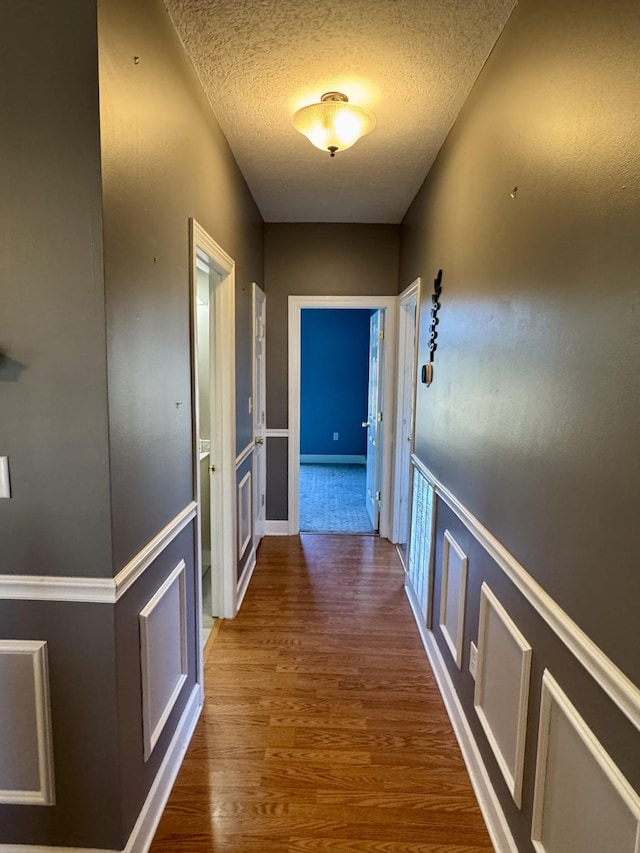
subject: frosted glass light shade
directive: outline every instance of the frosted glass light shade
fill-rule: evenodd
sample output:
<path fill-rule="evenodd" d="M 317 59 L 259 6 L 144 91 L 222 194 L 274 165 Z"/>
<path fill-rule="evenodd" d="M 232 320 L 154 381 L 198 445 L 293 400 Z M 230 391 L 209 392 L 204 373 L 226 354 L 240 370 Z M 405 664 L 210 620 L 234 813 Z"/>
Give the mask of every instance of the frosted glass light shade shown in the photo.
<path fill-rule="evenodd" d="M 373 130 L 376 124 L 376 120 L 372 113 L 365 109 L 348 103 L 346 96 L 333 92 L 323 95 L 320 103 L 312 104 L 302 108 L 293 115 L 292 122 L 294 128 L 307 137 L 313 145 L 322 150 L 329 151 L 332 157 L 339 151 L 349 148 L 360 138 Z"/>

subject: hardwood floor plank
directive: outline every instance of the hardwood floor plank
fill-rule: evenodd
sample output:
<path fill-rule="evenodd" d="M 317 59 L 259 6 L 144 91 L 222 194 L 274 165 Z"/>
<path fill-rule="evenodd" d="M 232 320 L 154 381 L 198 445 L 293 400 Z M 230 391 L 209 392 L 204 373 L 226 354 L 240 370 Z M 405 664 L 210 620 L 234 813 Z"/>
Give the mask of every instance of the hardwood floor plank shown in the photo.
<path fill-rule="evenodd" d="M 149 853 L 487 853 L 492 849 L 461 755 L 433 675 L 429 667 L 403 589 L 404 576 L 393 545 L 374 536 L 315 536 L 265 538 L 259 549 L 256 568 L 239 617 L 221 624 L 205 665 L 207 696 L 204 709 Z"/>

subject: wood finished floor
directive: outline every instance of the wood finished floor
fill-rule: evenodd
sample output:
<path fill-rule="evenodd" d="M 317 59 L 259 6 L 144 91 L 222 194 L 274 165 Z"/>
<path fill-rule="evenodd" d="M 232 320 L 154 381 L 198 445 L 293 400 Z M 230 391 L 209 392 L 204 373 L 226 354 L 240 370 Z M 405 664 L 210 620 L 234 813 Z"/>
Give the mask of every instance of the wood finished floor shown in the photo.
<path fill-rule="evenodd" d="M 376 537 L 336 535 L 265 538 L 259 548 L 258 564 L 238 618 L 222 623 L 205 664 L 206 699 L 204 709 L 149 853 L 319 853 L 489 853 L 493 851 L 454 735 L 418 635 L 403 588 L 403 573 L 393 545 Z"/>

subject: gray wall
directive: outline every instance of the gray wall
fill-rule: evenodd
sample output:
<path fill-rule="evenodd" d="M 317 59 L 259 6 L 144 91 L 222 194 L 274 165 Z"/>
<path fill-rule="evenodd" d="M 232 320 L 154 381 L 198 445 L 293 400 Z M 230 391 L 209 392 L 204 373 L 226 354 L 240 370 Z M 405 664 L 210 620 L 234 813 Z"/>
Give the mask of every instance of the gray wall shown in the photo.
<path fill-rule="evenodd" d="M 114 563 L 117 571 L 192 499 L 189 262 L 189 217 L 194 217 L 236 262 L 238 404 L 237 427 L 238 451 L 247 445 L 252 433 L 247 401 L 251 391 L 251 281 L 262 282 L 262 220 L 161 1 L 147 0 L 134 4 L 121 0 L 99 1 L 100 97 L 104 207 L 105 270 L 108 335 L 109 399 Z"/>
<path fill-rule="evenodd" d="M 252 438 L 252 425 L 246 400 L 251 393 L 251 281 L 262 285 L 263 259 L 262 220 L 161 1 L 98 0 L 100 99 L 104 208 L 105 282 L 107 312 L 114 572 L 120 568 L 192 500 L 192 427 L 190 354 L 189 217 L 193 217 L 236 262 L 237 448 L 241 451 Z M 188 599 L 195 604 L 193 576 L 194 526 L 189 526 L 118 605 L 116 627 L 121 765 L 121 789 L 124 838 L 131 830 L 195 679 L 197 639 L 191 613 L 189 676 L 170 721 L 148 764 L 142 760 L 141 700 L 138 656 L 138 612 L 182 556 L 187 561 Z"/>
<path fill-rule="evenodd" d="M 388 225 L 318 223 L 265 223 L 265 289 L 267 296 L 267 342 L 266 353 L 267 387 L 266 392 L 267 428 L 282 429 L 288 427 L 288 321 L 288 296 L 293 295 L 342 295 L 346 296 L 371 295 L 395 295 L 397 291 L 399 252 L 399 226 Z M 267 519 L 287 518 L 287 463 L 281 447 L 268 448 Z M 268 445 L 273 442 L 281 439 L 269 439 Z"/>
<path fill-rule="evenodd" d="M 76 0 L 53 4 L 45 0 L 11 0 L 3 4 L 0 31 L 0 110 L 3 117 L 0 138 L 0 282 L 0 456 L 9 455 L 13 497 L 0 502 L 0 573 L 75 576 L 107 576 L 111 574 L 104 311 L 102 263 L 96 16 L 94 4 Z"/>
<path fill-rule="evenodd" d="M 525 567 L 554 599 L 636 684 L 640 683 L 640 661 L 637 654 L 637 606 L 640 596 L 638 507 L 640 503 L 640 348 L 638 271 L 640 267 L 640 112 L 637 89 L 640 24 L 636 3 L 619 0 L 605 4 L 595 0 L 521 0 L 485 67 L 428 178 L 410 208 L 402 227 L 400 287 L 423 275 L 428 291 L 439 267 L 444 271 L 433 386 L 418 386 L 416 454 Z M 508 583 L 496 580 L 495 566 L 470 546 L 470 590 L 464 671 L 481 582 L 485 577 L 498 587 L 534 649 L 534 684 L 523 814 L 507 809 L 524 850 L 528 850 L 537 696 L 542 665 L 551 665 L 572 699 L 633 783 L 638 784 L 638 738 L 627 720 L 556 643 L 550 631 Z M 476 732 L 469 677 L 452 668 L 452 675 Z M 427 309 L 422 313 L 420 363 L 426 362 Z M 439 539 L 446 525 L 457 526 L 438 506 Z M 502 797 L 504 788 L 491 758 L 486 759 Z"/>
<path fill-rule="evenodd" d="M 404 285 L 422 274 L 429 286 L 438 267 L 444 270 L 434 384 L 418 387 L 416 448 L 421 459 L 475 513 L 595 641 L 634 679 L 640 683 L 640 661 L 629 639 L 636 624 L 640 579 L 628 557 L 640 550 L 640 529 L 636 523 L 640 496 L 640 334 L 639 330 L 640 208 L 640 114 L 637 85 L 640 20 L 635 3 L 573 0 L 560 6 L 548 0 L 525 2 L 517 7 L 421 192 L 412 204 L 403 226 L 401 280 Z M 429 317 L 422 313 L 422 333 Z"/>
<path fill-rule="evenodd" d="M 252 435 L 246 397 L 251 393 L 251 280 L 261 284 L 263 261 L 261 219 L 160 0 L 97 2 L 82 0 L 12 0 L 3 6 L 0 33 L 0 102 L 5 118 L 0 143 L 1 211 L 4 242 L 0 260 L 1 351 L 7 355 L 0 364 L 0 455 L 10 455 L 14 499 L 0 501 L 1 573 L 112 577 L 193 499 L 188 218 L 193 215 L 236 261 L 237 295 L 238 447 L 245 447 Z M 115 604 L 0 600 L 0 638 L 46 640 L 49 659 L 56 801 L 53 807 L 0 805 L 0 843 L 122 849 L 146 797 L 196 678 L 194 530 L 189 524 Z M 188 678 L 149 761 L 143 762 L 139 613 L 181 559 L 186 563 L 189 651 Z"/>

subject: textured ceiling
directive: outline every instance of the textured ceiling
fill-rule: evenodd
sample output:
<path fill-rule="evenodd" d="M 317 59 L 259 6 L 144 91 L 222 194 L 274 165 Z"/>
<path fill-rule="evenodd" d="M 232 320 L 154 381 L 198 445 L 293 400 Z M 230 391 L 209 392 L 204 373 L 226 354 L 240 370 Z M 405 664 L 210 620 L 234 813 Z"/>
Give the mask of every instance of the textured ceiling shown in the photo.
<path fill-rule="evenodd" d="M 398 223 L 422 183 L 512 9 L 516 0 L 344 0 L 340 3 L 321 3 L 307 0 L 163 0 L 200 77 L 222 129 L 266 222 L 322 221 Z M 292 128 L 292 113 L 332 89 L 345 93 L 351 101 L 375 112 L 378 127 L 350 149 L 330 158 Z"/>

